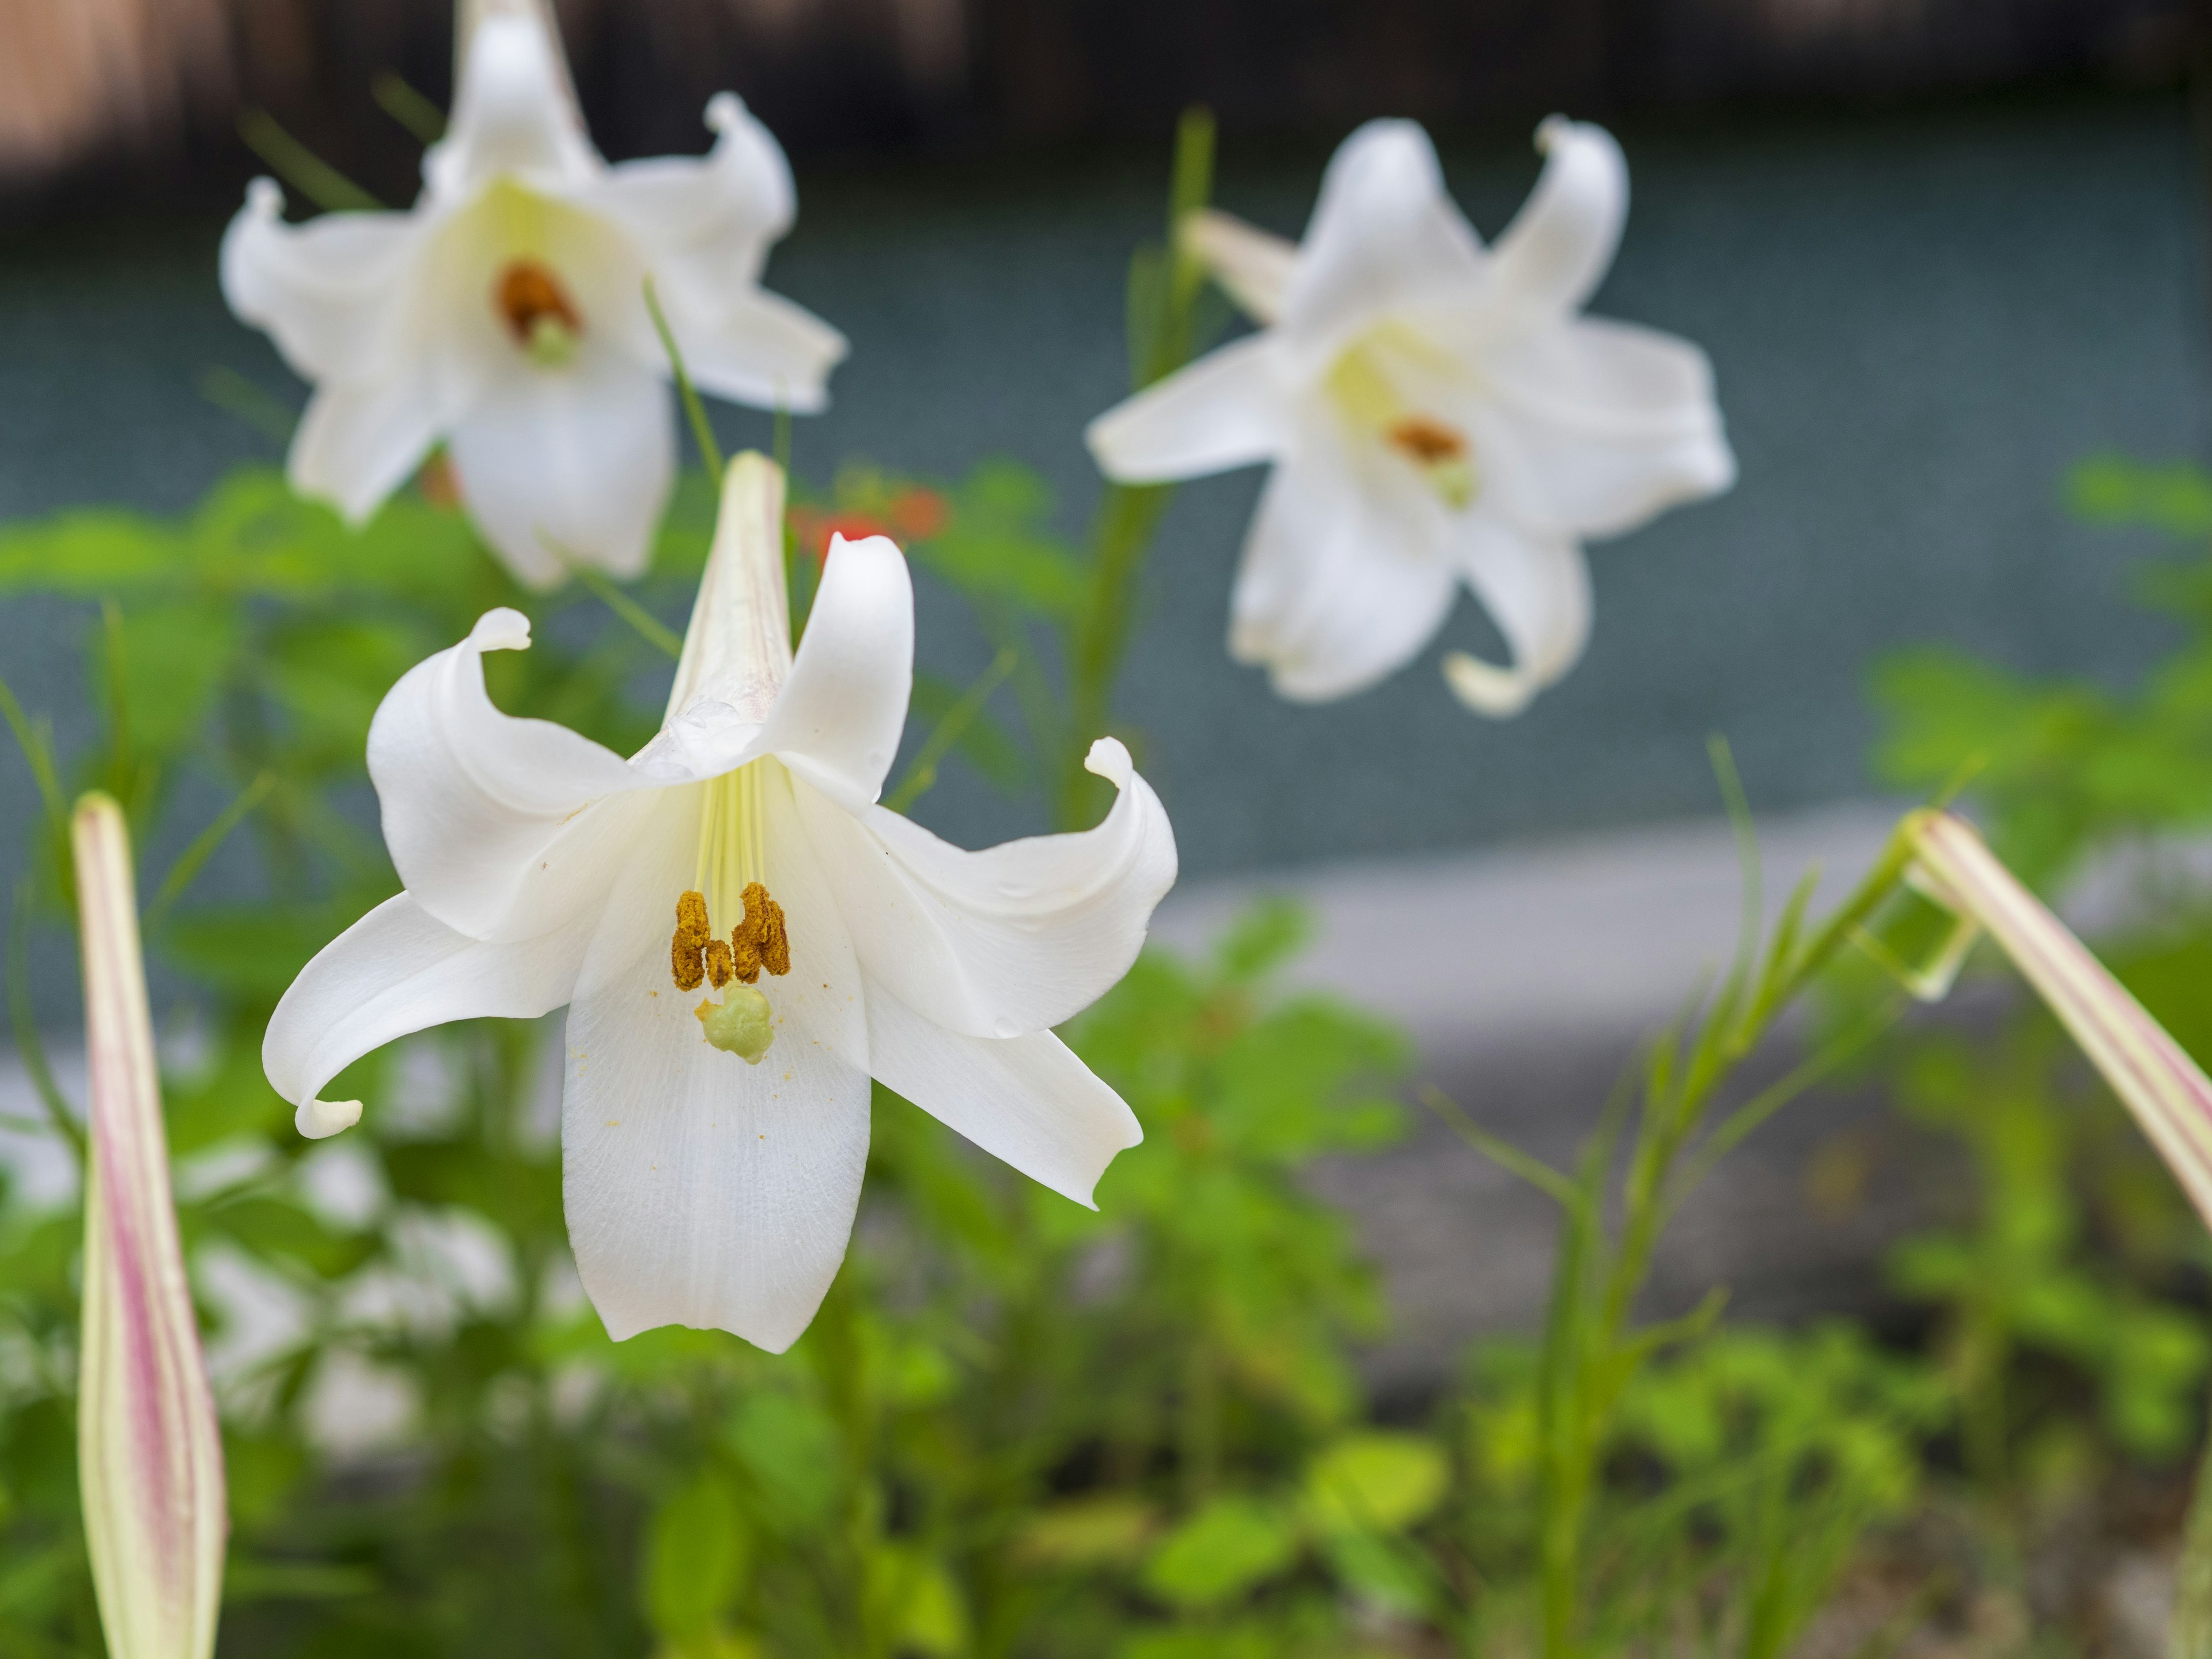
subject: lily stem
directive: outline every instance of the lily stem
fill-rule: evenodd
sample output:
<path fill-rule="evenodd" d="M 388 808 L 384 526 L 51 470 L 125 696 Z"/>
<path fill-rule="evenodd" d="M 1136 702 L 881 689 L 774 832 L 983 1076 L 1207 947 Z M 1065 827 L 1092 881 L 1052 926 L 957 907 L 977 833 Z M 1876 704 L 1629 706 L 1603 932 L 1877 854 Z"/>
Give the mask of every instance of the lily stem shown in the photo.
<path fill-rule="evenodd" d="M 1055 814 L 1063 830 L 1084 828 L 1091 822 L 1099 783 L 1083 766 L 1091 742 L 1111 731 L 1115 690 L 1127 650 L 1146 560 L 1172 492 L 1168 486 L 1109 484 L 1095 526 L 1088 600 L 1069 629 L 1068 743 L 1056 783 Z M 1207 206 L 1213 171 L 1214 125 L 1210 111 L 1194 106 L 1180 118 L 1172 167 L 1164 247 L 1141 249 L 1133 260 L 1127 288 L 1132 388 L 1141 391 L 1188 363 L 1199 343 L 1196 320 L 1206 280 L 1205 268 L 1183 246 L 1179 229 L 1188 216 Z"/>

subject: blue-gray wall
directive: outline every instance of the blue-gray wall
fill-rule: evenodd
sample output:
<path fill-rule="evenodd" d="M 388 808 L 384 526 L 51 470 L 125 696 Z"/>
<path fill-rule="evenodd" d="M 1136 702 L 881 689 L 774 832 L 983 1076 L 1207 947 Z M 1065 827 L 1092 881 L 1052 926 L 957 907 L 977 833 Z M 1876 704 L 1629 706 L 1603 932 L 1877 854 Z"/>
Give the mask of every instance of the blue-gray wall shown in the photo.
<path fill-rule="evenodd" d="M 1127 694 L 1194 873 L 1446 846 L 1710 810 L 1702 738 L 1725 730 L 1760 805 L 1817 802 L 1863 788 L 1863 667 L 1885 646 L 1942 637 L 2021 665 L 2127 680 L 2164 635 L 2125 600 L 2128 560 L 2145 544 L 2069 525 L 2057 493 L 2063 468 L 2096 449 L 2192 457 L 2206 440 L 2205 289 L 2188 129 L 2178 100 L 2106 97 L 1886 116 L 1759 120 L 1625 132 L 1637 191 L 1625 248 L 1596 308 L 1687 333 L 1711 349 L 1744 478 L 1734 495 L 1595 550 L 1599 620 L 1584 665 L 1516 723 L 1478 722 L 1448 699 L 1430 655 L 1381 690 L 1323 710 L 1282 706 L 1221 651 L 1228 586 L 1255 472 L 1188 487 L 1166 522 Z M 854 342 L 830 415 L 799 426 L 796 465 L 821 480 L 847 455 L 948 473 L 992 451 L 1021 456 L 1056 479 L 1073 527 L 1096 491 L 1079 432 L 1121 388 L 1120 284 L 1128 246 L 1156 229 L 1158 156 L 1129 154 L 882 170 L 803 179 L 801 224 L 772 264 L 770 283 L 838 324 Z M 0 250 L 0 516 L 106 499 L 180 508 L 233 461 L 270 452 L 194 390 L 208 365 L 229 364 L 296 398 L 263 342 L 229 322 L 215 289 L 213 222 L 52 230 Z M 39 601 L 0 604 L 0 665 L 29 702 L 56 711 L 66 737 L 81 691 L 76 615 Z M 1223 204 L 1288 233 L 1300 226 L 1325 149 L 1231 149 L 1218 190 Z M 1535 157 L 1520 143 L 1445 145 L 1454 186 L 1486 234 L 1504 222 L 1535 173 Z M 955 766 L 921 815 L 969 842 L 1003 836 L 1021 817 Z M 925 595 L 922 654 L 952 672 L 972 672 L 984 654 L 943 595 Z M 28 784 L 13 758 L 0 758 L 0 872 L 19 859 Z M 1486 641 L 1477 611 L 1463 605 L 1443 642 Z M 763 419 L 724 410 L 731 437 L 764 442 Z"/>

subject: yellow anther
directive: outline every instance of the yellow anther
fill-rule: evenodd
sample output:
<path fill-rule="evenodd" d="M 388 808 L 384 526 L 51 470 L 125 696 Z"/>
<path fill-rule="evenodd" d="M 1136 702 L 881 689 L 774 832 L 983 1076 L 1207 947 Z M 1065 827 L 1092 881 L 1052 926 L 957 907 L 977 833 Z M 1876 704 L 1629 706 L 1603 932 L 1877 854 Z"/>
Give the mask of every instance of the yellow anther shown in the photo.
<path fill-rule="evenodd" d="M 732 963 L 737 977 L 747 985 L 754 982 L 763 967 L 772 975 L 783 975 L 790 972 L 791 962 L 787 921 L 781 908 L 769 894 L 763 883 L 752 882 L 743 890 L 744 915 L 732 937 Z"/>
<path fill-rule="evenodd" d="M 679 991 L 696 990 L 707 976 L 702 956 L 713 938 L 705 899 L 700 892 L 692 890 L 681 894 L 676 906 L 677 925 L 672 939 L 671 962 L 673 981 Z"/>
<path fill-rule="evenodd" d="M 733 963 L 731 946 L 718 939 L 710 939 L 704 948 L 705 972 L 708 981 L 717 991 L 728 984 L 733 975 Z"/>

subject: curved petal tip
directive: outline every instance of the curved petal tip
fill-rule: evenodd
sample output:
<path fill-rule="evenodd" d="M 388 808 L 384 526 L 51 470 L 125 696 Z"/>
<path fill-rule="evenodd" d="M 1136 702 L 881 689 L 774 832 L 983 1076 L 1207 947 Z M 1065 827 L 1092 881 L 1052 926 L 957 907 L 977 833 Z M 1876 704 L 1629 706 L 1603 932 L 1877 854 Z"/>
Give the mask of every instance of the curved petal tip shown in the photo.
<path fill-rule="evenodd" d="M 519 611 L 501 606 L 483 614 L 471 631 L 470 642 L 481 651 L 528 649 L 531 644 L 531 624 L 528 617 Z"/>
<path fill-rule="evenodd" d="M 1125 787 L 1133 774 L 1133 763 L 1125 745 L 1111 736 L 1096 739 L 1088 751 L 1084 763 L 1086 770 L 1111 782 L 1118 788 Z"/>
<path fill-rule="evenodd" d="M 1503 668 L 1460 651 L 1445 654 L 1440 665 L 1449 689 L 1464 706 L 1475 714 L 1492 719 L 1509 719 L 1526 710 L 1540 688 L 1537 676 L 1521 670 Z"/>
<path fill-rule="evenodd" d="M 300 1105 L 295 1113 L 295 1127 L 303 1137 L 312 1139 L 326 1139 L 357 1124 L 362 1114 L 362 1103 L 359 1101 L 329 1102 L 311 1098 Z"/>

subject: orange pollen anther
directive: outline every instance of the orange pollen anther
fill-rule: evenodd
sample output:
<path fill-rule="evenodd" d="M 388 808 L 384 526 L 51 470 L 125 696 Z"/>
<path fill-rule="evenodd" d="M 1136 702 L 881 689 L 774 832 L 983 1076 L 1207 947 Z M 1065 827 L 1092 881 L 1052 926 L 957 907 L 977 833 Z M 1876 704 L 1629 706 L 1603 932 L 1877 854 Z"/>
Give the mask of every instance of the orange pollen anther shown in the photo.
<path fill-rule="evenodd" d="M 582 332 L 581 320 L 556 274 L 542 262 L 524 257 L 509 263 L 501 272 L 495 286 L 495 305 L 518 343 L 527 347 L 536 340 L 540 324 L 550 320 L 572 336 Z"/>
<path fill-rule="evenodd" d="M 1428 467 L 1463 459 L 1468 453 L 1468 440 L 1459 430 L 1425 416 L 1413 415 L 1396 421 L 1385 430 L 1386 441 L 1419 464 Z"/>
<path fill-rule="evenodd" d="M 695 890 L 682 893 L 676 906 L 677 925 L 671 941 L 672 976 L 678 990 L 690 992 L 708 982 L 719 991 L 734 978 L 750 986 L 764 969 L 773 975 L 788 975 L 792 966 L 786 915 L 761 883 L 753 882 L 743 890 L 744 916 L 726 943 L 714 935 L 704 896 Z"/>

